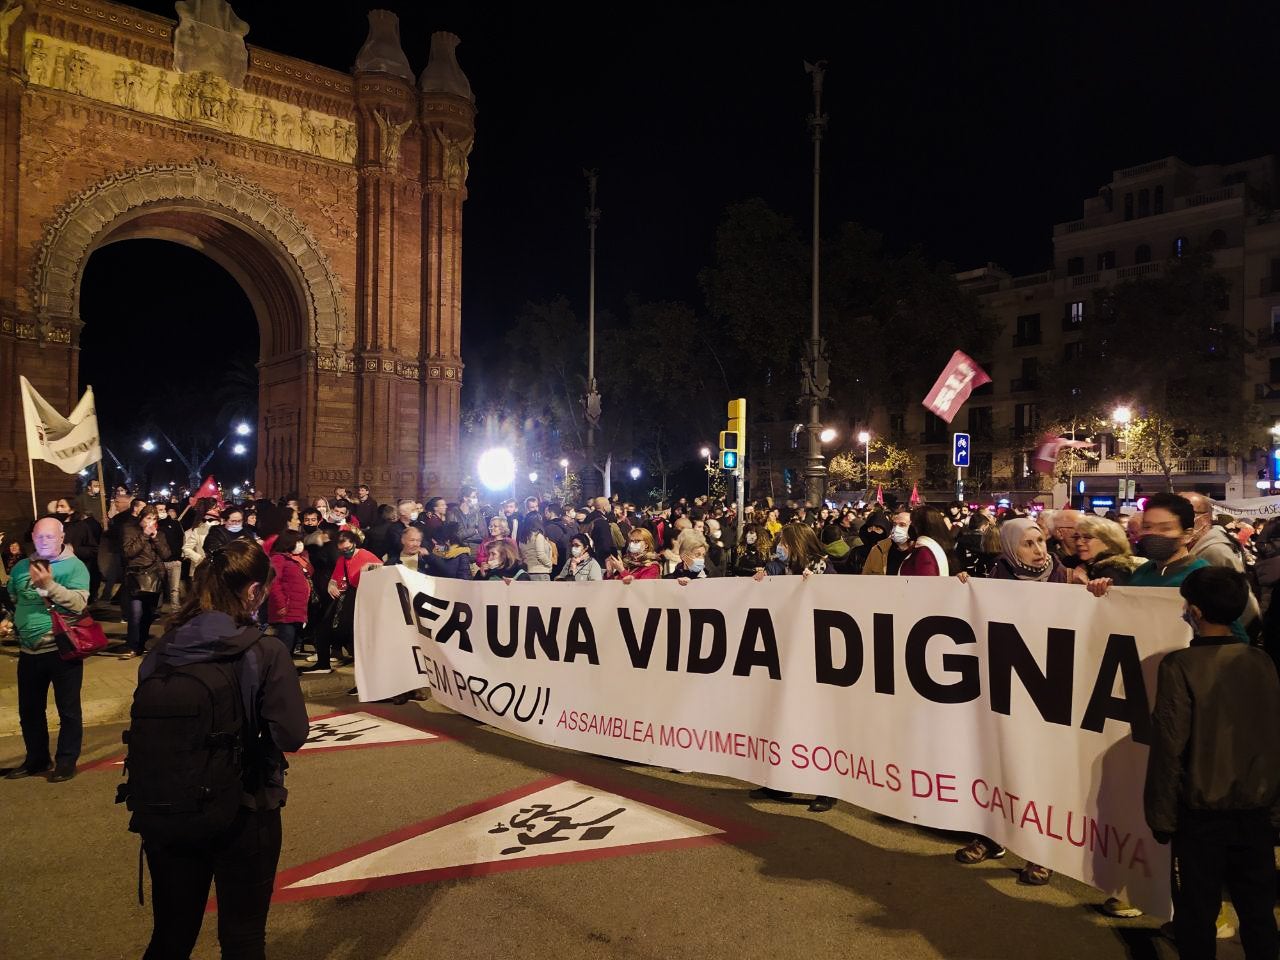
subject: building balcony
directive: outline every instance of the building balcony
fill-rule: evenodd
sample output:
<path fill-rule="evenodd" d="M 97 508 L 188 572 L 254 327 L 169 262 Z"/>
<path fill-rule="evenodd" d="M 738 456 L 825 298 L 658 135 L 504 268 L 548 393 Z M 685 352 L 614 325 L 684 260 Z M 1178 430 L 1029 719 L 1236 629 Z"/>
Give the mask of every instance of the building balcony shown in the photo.
<path fill-rule="evenodd" d="M 1015 334 L 1012 338 L 1012 344 L 1014 348 L 1019 348 L 1037 346 L 1042 343 L 1042 338 L 1039 330 Z"/>
<path fill-rule="evenodd" d="M 1164 476 L 1158 461 L 1142 459 L 1102 459 L 1098 460 L 1078 458 L 1072 470 L 1072 474 L 1125 477 Z M 1231 457 L 1191 457 L 1171 460 L 1172 475 L 1227 475 L 1231 473 Z"/>

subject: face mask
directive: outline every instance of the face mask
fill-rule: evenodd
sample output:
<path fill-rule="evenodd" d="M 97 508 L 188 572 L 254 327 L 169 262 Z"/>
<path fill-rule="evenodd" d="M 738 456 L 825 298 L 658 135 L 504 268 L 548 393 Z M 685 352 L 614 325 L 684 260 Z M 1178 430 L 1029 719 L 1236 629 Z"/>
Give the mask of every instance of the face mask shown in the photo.
<path fill-rule="evenodd" d="M 495 569 L 501 567 L 501 558 L 496 557 L 490 558 L 487 562 L 488 567 L 491 569 Z"/>
<path fill-rule="evenodd" d="M 908 541 L 909 537 L 909 532 L 907 528 L 895 526 L 890 533 L 890 537 L 893 542 L 900 545 Z"/>
<path fill-rule="evenodd" d="M 352 547 L 341 549 L 340 552 L 345 558 L 350 558 L 354 555 L 355 551 L 355 547 L 353 545 Z"/>
<path fill-rule="evenodd" d="M 573 545 L 571 548 L 571 555 L 574 557 L 578 557 L 582 555 L 584 548 L 580 545 Z"/>
<path fill-rule="evenodd" d="M 230 533 L 239 533 L 242 529 L 242 524 L 226 524 L 225 529 Z"/>
<path fill-rule="evenodd" d="M 293 553 L 296 555 L 300 555 L 304 552 L 305 548 L 303 544 L 300 542 L 294 546 Z"/>
<path fill-rule="evenodd" d="M 1197 629 L 1197 625 L 1195 619 L 1187 608 L 1184 608 L 1181 615 L 1183 620 L 1192 630 L 1194 634 Z"/>
<path fill-rule="evenodd" d="M 778 560 L 785 563 L 788 557 L 785 547 L 779 546 L 775 550 L 774 556 Z"/>
<path fill-rule="evenodd" d="M 414 511 L 409 514 L 410 522 L 416 522 L 420 515 L 418 511 Z"/>
<path fill-rule="evenodd" d="M 630 541 L 628 544 L 628 552 L 633 555 L 638 555 L 642 553 L 644 549 L 644 543 L 639 541 Z"/>
<path fill-rule="evenodd" d="M 1140 554 L 1157 563 L 1164 563 L 1182 547 L 1181 537 L 1172 537 L 1150 534 L 1139 537 L 1138 548 Z"/>
<path fill-rule="evenodd" d="M 757 540 L 757 536 L 754 534 L 747 534 L 745 539 L 747 544 L 751 545 L 755 544 Z"/>
<path fill-rule="evenodd" d="M 696 558 L 688 566 L 689 571 L 695 575 L 701 573 L 705 567 L 705 558 Z"/>

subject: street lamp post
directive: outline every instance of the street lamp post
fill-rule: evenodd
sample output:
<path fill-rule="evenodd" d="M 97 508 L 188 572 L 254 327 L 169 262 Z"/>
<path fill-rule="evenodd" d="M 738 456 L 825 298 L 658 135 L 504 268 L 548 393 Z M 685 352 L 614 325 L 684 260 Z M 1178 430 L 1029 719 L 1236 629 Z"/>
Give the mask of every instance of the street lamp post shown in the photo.
<path fill-rule="evenodd" d="M 590 496 L 597 490 L 594 474 L 590 473 L 596 469 L 595 452 L 595 436 L 602 413 L 601 400 L 595 375 L 595 310 L 596 288 L 596 232 L 601 213 L 596 204 L 598 170 L 584 171 L 588 182 L 589 204 L 586 214 L 589 231 L 588 347 L 588 391 L 585 399 L 586 441 L 586 460 L 591 477 L 590 489 L 583 492 Z"/>
<path fill-rule="evenodd" d="M 1118 439 L 1124 439 L 1127 428 L 1132 419 L 1132 412 L 1128 406 L 1118 406 L 1113 412 L 1112 418 L 1114 423 L 1120 427 L 1121 433 Z M 1119 498 L 1118 509 L 1128 499 L 1127 490 L 1129 479 L 1127 466 L 1122 471 L 1122 481 L 1124 489 Z"/>
<path fill-rule="evenodd" d="M 864 468 L 866 485 L 868 490 L 870 486 L 869 449 L 869 442 L 872 435 L 866 430 L 860 432 L 857 436 L 858 441 L 864 446 Z"/>
<path fill-rule="evenodd" d="M 714 469 L 712 459 L 712 452 L 709 447 L 704 446 L 700 450 L 700 455 L 703 459 L 705 463 L 704 468 L 706 475 L 706 489 L 707 495 L 709 498 L 711 487 L 711 480 Z"/>
<path fill-rule="evenodd" d="M 807 427 L 808 451 L 806 470 L 806 501 L 817 507 L 825 500 L 827 469 L 821 446 L 821 404 L 829 394 L 828 366 L 819 327 L 820 187 L 820 167 L 821 143 L 828 119 L 821 109 L 821 100 L 826 61 L 820 61 L 815 64 L 805 63 L 805 71 L 811 75 L 815 109 L 808 119 L 813 145 L 813 199 L 811 294 L 811 327 L 802 379 L 802 403 L 808 403 L 809 415 Z"/>

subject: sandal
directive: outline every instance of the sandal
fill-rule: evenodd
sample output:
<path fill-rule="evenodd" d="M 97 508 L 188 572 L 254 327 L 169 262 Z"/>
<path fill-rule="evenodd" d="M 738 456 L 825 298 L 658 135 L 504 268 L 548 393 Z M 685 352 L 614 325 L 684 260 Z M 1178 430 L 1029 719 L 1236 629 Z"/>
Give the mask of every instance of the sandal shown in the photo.
<path fill-rule="evenodd" d="M 1041 865 L 1028 862 L 1019 875 L 1019 882 L 1028 885 L 1046 885 L 1054 874 L 1052 870 Z"/>
<path fill-rule="evenodd" d="M 968 865 L 974 865 L 992 859 L 1002 859 L 1006 854 L 1006 849 L 984 838 L 976 838 L 967 845 L 956 852 L 955 857 L 958 862 Z"/>

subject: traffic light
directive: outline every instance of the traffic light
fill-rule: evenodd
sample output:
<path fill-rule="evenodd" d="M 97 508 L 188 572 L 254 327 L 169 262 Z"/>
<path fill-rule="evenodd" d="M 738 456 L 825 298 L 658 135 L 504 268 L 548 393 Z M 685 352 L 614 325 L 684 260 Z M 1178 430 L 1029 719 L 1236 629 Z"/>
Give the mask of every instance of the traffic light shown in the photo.
<path fill-rule="evenodd" d="M 745 445 L 746 421 L 746 398 L 739 398 L 729 401 L 727 407 L 727 429 L 719 433 L 720 463 L 722 469 L 729 471 L 737 470 L 742 462 Z"/>

